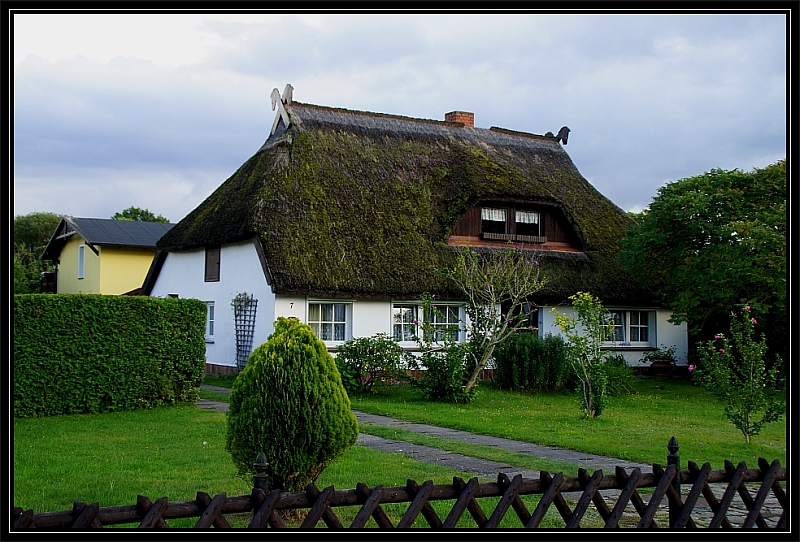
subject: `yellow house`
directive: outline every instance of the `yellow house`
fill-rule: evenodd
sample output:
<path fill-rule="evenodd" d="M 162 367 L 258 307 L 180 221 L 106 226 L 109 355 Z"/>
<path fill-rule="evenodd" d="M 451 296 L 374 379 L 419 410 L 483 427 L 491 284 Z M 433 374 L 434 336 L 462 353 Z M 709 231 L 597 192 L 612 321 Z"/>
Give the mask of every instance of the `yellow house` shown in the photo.
<path fill-rule="evenodd" d="M 106 219 L 63 217 L 42 255 L 43 259 L 54 261 L 56 265 L 56 293 L 124 294 L 137 293 L 142 285 L 155 254 L 155 245 L 159 238 L 172 228 L 173 224 L 157 222 L 122 221 Z"/>

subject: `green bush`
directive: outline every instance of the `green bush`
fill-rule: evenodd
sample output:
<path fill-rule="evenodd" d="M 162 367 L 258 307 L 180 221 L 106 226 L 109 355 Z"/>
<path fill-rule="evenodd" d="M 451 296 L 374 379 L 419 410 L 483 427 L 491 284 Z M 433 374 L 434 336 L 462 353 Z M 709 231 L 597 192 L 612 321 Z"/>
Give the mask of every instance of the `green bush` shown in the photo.
<path fill-rule="evenodd" d="M 310 483 L 314 482 L 330 462 L 355 442 L 358 434 L 358 425 L 336 366 L 324 343 L 316 338 L 310 326 L 295 319 L 281 317 L 276 321 L 274 333 L 251 354 L 246 365 L 234 382 L 231 391 L 227 423 L 226 446 L 242 476 L 254 473 L 253 463 L 260 452 L 265 452 L 268 464 L 269 488 L 290 491 L 302 491 Z"/>
<path fill-rule="evenodd" d="M 494 382 L 502 389 L 529 391 L 559 391 L 565 389 L 575 390 L 577 380 L 567 354 L 567 345 L 560 336 L 549 334 L 542 338 L 531 332 L 518 332 L 496 348 L 494 356 L 495 361 Z"/>
<path fill-rule="evenodd" d="M 604 361 L 603 366 L 606 376 L 606 393 L 609 397 L 634 393 L 633 381 L 635 378 L 635 372 L 628 364 L 625 359 L 621 354 L 609 355 Z"/>
<path fill-rule="evenodd" d="M 424 350 L 419 358 L 408 353 L 407 358 L 409 366 L 423 372 L 421 378 L 412 380 L 412 384 L 421 390 L 427 400 L 456 403 L 468 403 L 473 399 L 476 392 L 476 388 L 467 391 L 465 382 L 472 372 L 473 368 L 473 359 L 469 351 L 470 343 L 457 343 L 446 340 L 446 347 L 440 350 Z"/>
<path fill-rule="evenodd" d="M 161 299 L 138 296 L 111 296 L 80 294 L 30 294 L 14 296 L 14 417 L 29 417 L 106 412 L 144 408 L 181 401 L 195 401 L 203 378 L 205 363 L 205 305 L 196 299 Z"/>
<path fill-rule="evenodd" d="M 403 351 L 395 341 L 385 333 L 379 333 L 371 337 L 355 338 L 338 347 L 335 359 L 337 367 L 340 372 L 344 386 L 348 393 L 353 395 L 369 393 L 384 390 L 395 382 L 407 379 L 407 374 L 403 366 Z"/>

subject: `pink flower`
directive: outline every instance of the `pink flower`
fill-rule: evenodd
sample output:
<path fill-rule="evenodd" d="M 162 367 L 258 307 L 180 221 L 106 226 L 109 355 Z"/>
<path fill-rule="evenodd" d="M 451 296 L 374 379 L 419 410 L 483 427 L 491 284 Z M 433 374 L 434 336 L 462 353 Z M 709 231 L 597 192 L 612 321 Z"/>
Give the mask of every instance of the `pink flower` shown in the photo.
<path fill-rule="evenodd" d="M 730 311 L 730 315 L 733 316 L 735 316 L 733 311 Z"/>
<path fill-rule="evenodd" d="M 752 324 L 757 325 L 757 320 L 755 318 L 751 318 L 751 320 Z"/>
<path fill-rule="evenodd" d="M 720 339 L 721 337 L 719 335 L 715 335 L 714 338 L 716 340 Z"/>
<path fill-rule="evenodd" d="M 724 354 L 725 350 L 722 348 L 720 348 L 719 351 L 720 353 Z"/>
<path fill-rule="evenodd" d="M 690 372 L 694 372 L 693 371 L 695 367 L 695 366 L 690 364 L 688 368 L 689 373 Z"/>
<path fill-rule="evenodd" d="M 743 310 L 746 311 L 750 311 L 751 307 L 748 305 L 746 306 L 745 306 Z"/>

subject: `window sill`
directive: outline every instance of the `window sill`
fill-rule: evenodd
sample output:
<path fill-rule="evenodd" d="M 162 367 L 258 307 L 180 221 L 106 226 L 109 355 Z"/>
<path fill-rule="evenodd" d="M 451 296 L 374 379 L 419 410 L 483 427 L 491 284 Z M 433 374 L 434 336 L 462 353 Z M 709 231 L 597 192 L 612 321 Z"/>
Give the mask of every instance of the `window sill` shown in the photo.
<path fill-rule="evenodd" d="M 205 338 L 205 343 L 208 344 L 214 344 L 214 339 L 212 338 Z"/>
<path fill-rule="evenodd" d="M 612 344 L 601 346 L 601 350 L 626 351 L 654 351 L 658 349 L 650 345 L 639 345 L 621 346 Z"/>

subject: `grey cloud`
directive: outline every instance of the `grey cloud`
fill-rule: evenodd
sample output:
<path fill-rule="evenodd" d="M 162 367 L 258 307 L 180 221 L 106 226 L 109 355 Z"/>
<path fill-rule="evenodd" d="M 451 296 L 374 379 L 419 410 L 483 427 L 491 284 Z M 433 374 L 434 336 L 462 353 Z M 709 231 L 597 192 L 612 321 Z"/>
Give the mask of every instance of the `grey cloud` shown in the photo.
<path fill-rule="evenodd" d="M 295 86 L 295 99 L 318 104 L 436 119 L 455 109 L 474 111 L 478 127 L 498 126 L 541 134 L 568 125 L 572 130 L 567 150 L 578 168 L 602 192 L 623 209 L 646 206 L 663 182 L 701 173 L 715 167 L 750 169 L 785 155 L 786 47 L 784 19 L 774 16 L 661 16 L 411 17 L 334 18 L 289 16 L 259 23 L 207 22 L 203 26 L 225 40 L 197 66 L 160 69 L 148 61 L 120 57 L 106 64 L 77 59 L 52 63 L 31 56 L 15 70 L 15 187 L 24 195 L 27 181 L 43 187 L 67 167 L 87 172 L 87 187 L 105 176 L 97 168 L 128 172 L 137 179 L 180 180 L 171 196 L 176 211 L 160 211 L 175 221 L 185 215 L 247 159 L 265 140 L 274 114 L 270 109 L 269 91 L 290 82 Z M 15 203 L 30 205 L 31 197 L 15 195 Z M 68 178 L 80 192 L 81 174 Z M 46 198 L 47 189 L 39 190 L 36 197 Z"/>

